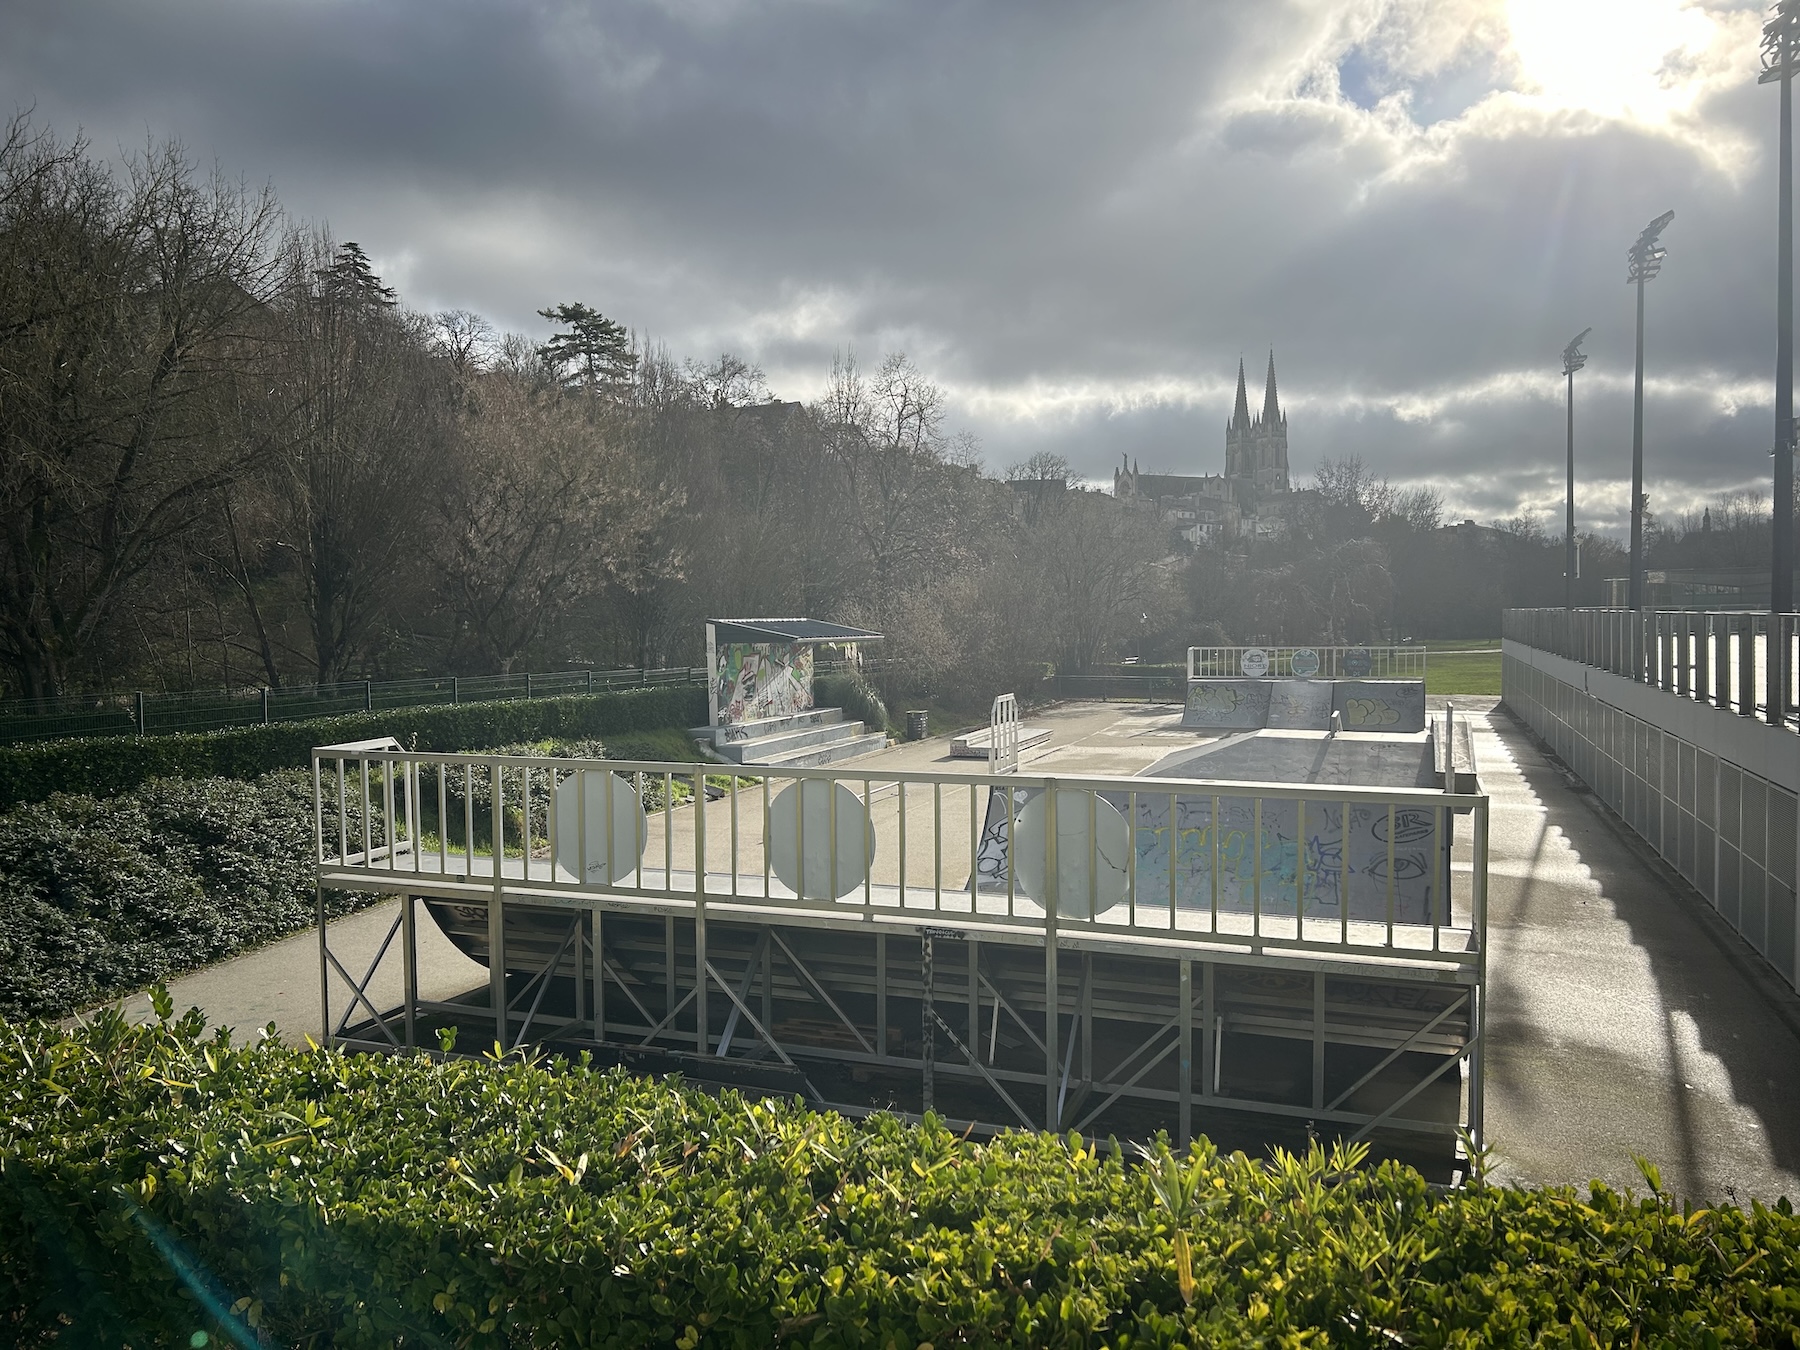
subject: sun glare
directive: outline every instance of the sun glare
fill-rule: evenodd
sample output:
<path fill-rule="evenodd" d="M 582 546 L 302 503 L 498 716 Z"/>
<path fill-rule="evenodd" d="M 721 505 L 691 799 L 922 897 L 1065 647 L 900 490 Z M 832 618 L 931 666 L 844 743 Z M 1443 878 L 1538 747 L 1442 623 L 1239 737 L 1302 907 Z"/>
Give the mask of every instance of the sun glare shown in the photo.
<path fill-rule="evenodd" d="M 1510 47 L 1526 90 L 1559 105 L 1612 116 L 1658 119 L 1687 106 L 1695 91 L 1695 64 L 1716 36 L 1715 19 L 1689 0 L 1507 0 Z"/>

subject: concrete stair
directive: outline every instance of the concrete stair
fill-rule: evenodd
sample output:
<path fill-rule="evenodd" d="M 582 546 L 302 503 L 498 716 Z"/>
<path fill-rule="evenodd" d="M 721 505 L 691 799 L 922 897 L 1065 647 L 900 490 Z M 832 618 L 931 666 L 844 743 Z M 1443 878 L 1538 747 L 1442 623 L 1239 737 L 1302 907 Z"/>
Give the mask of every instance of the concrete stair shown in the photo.
<path fill-rule="evenodd" d="M 712 741 L 715 752 L 723 758 L 740 764 L 779 767 L 813 767 L 837 762 L 884 748 L 888 740 L 883 733 L 867 731 L 861 721 L 845 721 L 841 709 L 815 709 L 786 717 L 765 719 L 724 727 L 694 729 L 695 738 Z"/>

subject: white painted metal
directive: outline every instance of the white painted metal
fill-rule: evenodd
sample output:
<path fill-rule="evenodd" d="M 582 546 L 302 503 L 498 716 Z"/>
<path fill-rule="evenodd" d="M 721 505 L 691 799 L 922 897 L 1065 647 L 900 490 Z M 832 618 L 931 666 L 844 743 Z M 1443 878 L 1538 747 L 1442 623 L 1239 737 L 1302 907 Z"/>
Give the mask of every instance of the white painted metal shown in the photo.
<path fill-rule="evenodd" d="M 1239 678 L 1261 674 L 1269 678 L 1300 678 L 1293 661 L 1297 653 L 1314 653 L 1319 663 L 1313 677 L 1323 679 L 1374 678 L 1424 679 L 1428 652 L 1421 644 L 1395 646 L 1334 646 L 1316 647 L 1294 646 L 1255 647 L 1251 646 L 1189 647 L 1187 659 L 1187 679 Z M 1352 670 L 1366 656 L 1369 669 L 1357 674 Z M 1258 652 L 1266 658 L 1266 666 L 1254 656 Z"/>
<path fill-rule="evenodd" d="M 1329 829 L 1347 802 L 1428 821 L 1437 838 L 1449 838 L 1453 816 L 1487 812 L 1487 797 L 1422 789 L 1215 783 L 1111 776 L 986 775 L 846 768 L 758 767 L 755 778 L 735 777 L 729 802 L 694 811 L 714 766 L 401 751 L 388 741 L 315 750 L 318 882 L 329 888 L 528 898 L 532 903 L 645 902 L 659 913 L 726 910 L 765 914 L 771 906 L 824 921 L 849 910 L 915 923 L 929 915 L 952 918 L 969 931 L 1002 930 L 1041 939 L 1048 917 L 1021 878 L 1022 848 L 1005 848 L 1002 876 L 971 893 L 967 882 L 982 849 L 986 815 L 982 789 L 1012 788 L 1020 804 L 1049 788 L 1098 813 L 1101 793 L 1137 800 L 1138 846 L 1149 848 L 1154 809 L 1176 799 L 1218 798 L 1227 804 L 1221 832 L 1237 829 L 1234 820 L 1256 821 L 1242 839 L 1187 839 L 1185 827 L 1175 839 L 1184 860 L 1192 849 L 1217 847 L 1234 884 L 1265 902 L 1250 912 L 1150 895 L 1128 847 L 1126 903 L 1090 917 L 1056 916 L 1061 933 L 1151 935 L 1160 941 L 1255 950 L 1381 953 L 1448 967 L 1472 967 L 1481 937 L 1458 890 L 1460 869 L 1442 882 L 1450 890 L 1424 923 L 1299 916 L 1267 899 L 1282 882 L 1291 895 L 1297 877 L 1312 895 L 1329 863 L 1309 834 Z M 847 865 L 858 883 L 841 900 L 804 895 L 776 870 L 766 841 L 816 828 L 809 818 L 784 827 L 772 803 L 794 782 L 842 785 L 860 813 L 864 801 L 879 807 L 862 838 L 899 836 L 899 855 L 879 864 L 873 843 L 859 859 L 856 834 L 828 821 L 824 832 L 840 855 L 824 874 L 840 876 Z M 626 826 L 603 810 L 596 821 L 577 812 L 583 834 L 600 827 L 608 839 L 581 838 L 572 850 L 561 838 L 568 818 L 545 808 L 572 778 L 617 773 L 649 801 L 648 844 L 636 873 L 611 882 L 586 881 L 565 864 L 570 856 L 625 858 L 633 845 Z M 442 810 L 433 846 L 421 847 L 421 807 L 442 800 L 440 780 L 462 795 L 464 783 L 487 784 L 492 797 L 492 830 L 467 849 L 462 836 L 484 823 L 482 810 Z M 1096 839 L 1116 859 L 1105 830 L 1083 831 L 1077 872 L 1095 876 L 1113 864 L 1092 848 Z M 1276 803 L 1298 804 L 1305 850 L 1275 834 Z M 1051 838 L 1045 834 L 1044 884 L 1063 872 L 1051 862 Z M 503 836 L 505 850 L 497 875 L 491 837 Z"/>
<path fill-rule="evenodd" d="M 1407 1106 L 1432 1081 L 1467 1064 L 1467 1103 L 1460 1120 L 1479 1139 L 1484 1052 L 1479 1019 L 1484 971 L 1488 799 L 1478 794 L 1106 777 L 773 767 L 731 777 L 723 799 L 706 800 L 709 765 L 414 753 L 386 739 L 314 751 L 318 888 L 406 895 L 460 913 L 461 932 L 484 943 L 490 978 L 485 1004 L 421 1002 L 410 978 L 404 1008 L 382 1013 L 368 994 L 375 972 L 397 941 L 402 961 L 414 961 L 415 925 L 402 922 L 359 977 L 333 951 L 319 914 L 326 1041 L 371 1050 L 415 1047 L 415 1018 L 492 1018 L 496 1041 L 509 1048 L 534 1037 L 698 1054 L 712 1063 L 763 1045 L 821 1101 L 802 1064 L 856 1063 L 879 1072 L 909 1071 L 922 1061 L 888 1042 L 887 998 L 915 999 L 955 1053 L 930 1071 L 988 1087 L 1007 1110 L 988 1124 L 1038 1123 L 1013 1094 L 1042 1085 L 1045 1128 L 1087 1128 L 1119 1098 L 1168 1108 L 1185 1131 L 1195 1104 L 1367 1132 L 1379 1128 L 1450 1137 L 1457 1121 Z M 1444 847 L 1426 918 L 1317 913 L 1309 899 L 1344 883 L 1347 852 L 1326 838 L 1352 805 L 1386 821 L 1386 876 L 1394 876 L 1396 822 L 1448 845 L 1457 814 L 1474 818 L 1454 867 Z M 1312 1102 L 1219 1097 L 1227 1011 L 1217 998 L 1232 997 L 1232 1029 L 1311 1042 Z M 1326 1042 L 1390 1051 L 1364 1080 L 1405 1055 L 1428 1076 L 1386 1100 L 1325 1100 Z M 1320 1000 L 1326 978 L 1420 990 L 1427 1013 L 1365 1022 Z M 780 999 L 811 998 L 848 1033 L 802 1041 L 769 1016 L 771 953 L 789 971 Z M 968 974 L 934 995 L 929 960 L 896 976 L 892 954 L 931 937 L 965 946 Z M 1242 976 L 1261 970 L 1308 978 L 1308 1006 L 1281 1012 L 1245 998 Z M 1254 908 L 1230 908 L 1221 890 L 1176 893 L 1174 857 L 1203 855 Z M 867 935 L 872 963 L 849 973 L 804 965 L 802 939 L 838 942 Z M 1121 1034 L 1143 1033 L 1139 1049 L 1095 1067 L 1087 1040 L 1096 1015 Z M 633 973 L 606 935 L 622 927 L 652 938 L 651 973 Z M 545 998 L 556 971 L 576 989 L 572 1023 Z M 1181 1076 L 1158 1085 L 1142 1076 L 1183 1045 Z M 617 810 L 620 784 L 646 804 L 644 819 Z M 969 883 L 977 862 L 998 846 L 998 874 Z M 581 799 L 598 784 L 616 795 L 596 813 Z M 1113 962 L 1098 1001 L 1087 972 Z M 610 881 L 569 862 L 603 857 Z M 966 985 L 970 1017 L 945 1019 Z M 1043 1016 L 1045 992 L 1075 1020 Z M 1034 801 L 1047 817 L 1040 831 L 1029 825 Z M 994 1052 L 1002 1029 L 1019 1050 Z M 1222 826 L 1192 829 L 1196 810 Z M 993 831 L 986 804 L 1013 830 Z"/>
<path fill-rule="evenodd" d="M 765 846 L 774 874 L 782 883 L 803 898 L 837 900 L 863 885 L 876 856 L 876 836 L 863 800 L 845 784 L 809 779 L 789 784 L 772 801 L 765 826 Z"/>
<path fill-rule="evenodd" d="M 1128 856 L 1133 845 L 1131 829 L 1116 807 L 1089 791 L 1064 788 L 1055 793 L 1058 918 L 1091 919 L 1126 901 L 1129 882 Z M 1015 869 L 1019 888 L 1028 896 L 1041 897 L 1048 894 L 1046 832 L 1050 793 L 1040 793 L 1018 815 Z"/>
<path fill-rule="evenodd" d="M 1019 746 L 1020 718 L 1016 696 L 1012 693 L 1004 693 L 995 698 L 991 708 L 988 752 L 989 772 L 995 774 L 1015 773 L 1019 765 Z"/>
<path fill-rule="evenodd" d="M 618 774 L 588 771 L 567 776 L 555 788 L 554 831 L 557 837 L 555 857 L 558 868 L 583 877 L 591 884 L 624 883 L 637 869 L 649 840 L 640 799 L 629 780 Z"/>

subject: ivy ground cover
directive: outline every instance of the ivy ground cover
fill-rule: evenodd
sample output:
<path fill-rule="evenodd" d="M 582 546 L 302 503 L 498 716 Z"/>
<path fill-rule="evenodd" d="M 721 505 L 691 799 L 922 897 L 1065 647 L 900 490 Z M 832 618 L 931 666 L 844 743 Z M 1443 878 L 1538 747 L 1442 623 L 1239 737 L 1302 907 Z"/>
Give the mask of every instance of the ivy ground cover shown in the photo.
<path fill-rule="evenodd" d="M 0 1342 L 21 1345 L 603 1346 L 1300 1345 L 1795 1345 L 1800 1331 L 1800 1225 L 1786 1204 L 1692 1211 L 1670 1205 L 1646 1166 L 1647 1194 L 1473 1186 L 1442 1194 L 1399 1165 L 1363 1166 L 1355 1153 L 1252 1160 L 1199 1143 L 1183 1157 L 1157 1146 L 1141 1161 L 1078 1138 L 1011 1133 L 986 1143 L 880 1116 L 866 1122 L 560 1062 L 361 1057 L 206 1036 L 197 1014 L 175 1021 L 131 1029 L 111 1014 L 68 1034 L 43 1023 L 0 1024 Z"/>

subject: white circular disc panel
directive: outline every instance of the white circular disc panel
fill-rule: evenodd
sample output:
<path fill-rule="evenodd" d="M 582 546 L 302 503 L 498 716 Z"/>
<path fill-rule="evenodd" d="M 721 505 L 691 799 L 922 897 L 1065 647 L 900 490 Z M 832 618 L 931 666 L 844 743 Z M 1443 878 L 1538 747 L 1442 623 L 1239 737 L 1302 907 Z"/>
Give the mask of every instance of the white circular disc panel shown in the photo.
<path fill-rule="evenodd" d="M 1269 667 L 1269 658 L 1266 650 L 1259 648 L 1251 648 L 1244 651 L 1240 660 L 1240 667 L 1243 675 L 1253 678 L 1261 678 L 1267 674 Z"/>
<path fill-rule="evenodd" d="M 1061 789 L 1056 792 L 1057 916 L 1084 920 L 1097 915 L 1123 899 L 1126 894 L 1131 831 L 1122 814 L 1110 803 L 1087 790 Z M 1047 895 L 1045 857 L 1046 825 L 1049 793 L 1038 793 L 1018 815 L 1014 845 L 1014 864 L 1019 882 L 1026 893 L 1041 902 Z M 1092 887 L 1090 883 L 1090 852 L 1092 856 Z M 1098 841 L 1091 851 L 1089 839 Z"/>
<path fill-rule="evenodd" d="M 863 801 L 845 785 L 810 779 L 791 783 L 777 794 L 770 806 L 764 841 L 772 870 L 782 882 L 804 898 L 836 900 L 862 887 L 875 857 L 875 833 Z M 834 807 L 836 848 L 835 871 L 833 867 Z"/>
<path fill-rule="evenodd" d="M 618 884 L 637 870 L 647 841 L 647 828 L 639 798 L 630 781 L 616 772 L 588 770 L 568 776 L 555 791 L 556 829 L 556 866 L 591 885 Z M 582 828 L 582 796 L 585 789 L 585 833 Z"/>

